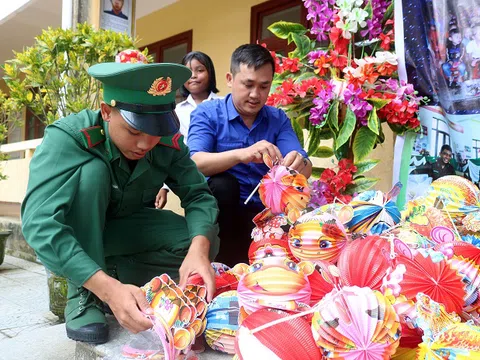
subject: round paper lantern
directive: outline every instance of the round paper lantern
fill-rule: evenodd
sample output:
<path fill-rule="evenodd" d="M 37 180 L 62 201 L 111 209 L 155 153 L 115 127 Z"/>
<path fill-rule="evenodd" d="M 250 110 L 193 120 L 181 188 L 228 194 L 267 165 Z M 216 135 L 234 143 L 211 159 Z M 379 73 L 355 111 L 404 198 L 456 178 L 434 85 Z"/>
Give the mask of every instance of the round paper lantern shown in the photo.
<path fill-rule="evenodd" d="M 467 285 L 464 300 L 463 312 L 460 314 L 465 320 L 469 320 L 470 318 L 469 314 L 477 311 L 480 307 L 480 298 L 479 294 L 480 286 L 480 267 L 472 260 L 466 259 L 461 256 L 455 256 L 451 259 L 447 261 L 453 269 L 457 270 L 460 275 L 463 275 L 463 282 Z"/>
<path fill-rule="evenodd" d="M 132 49 L 127 49 L 129 50 L 125 50 L 118 53 L 115 58 L 115 62 L 120 63 L 143 63 L 147 64 L 149 62 L 148 61 L 144 54 L 139 51 L 140 50 Z"/>
<path fill-rule="evenodd" d="M 453 175 L 449 175 L 440 178 L 432 182 L 428 192 L 418 201 L 422 201 L 427 207 L 440 207 L 442 211 L 450 213 L 452 217 L 465 215 L 468 211 L 475 210 L 480 205 L 478 188 L 470 181 L 462 177 Z M 438 205 L 439 199 L 443 203 Z"/>
<path fill-rule="evenodd" d="M 321 359 L 320 351 L 316 345 L 312 335 L 309 322 L 301 317 L 289 319 L 287 313 L 265 309 L 260 309 L 250 315 L 244 320 L 237 333 L 235 344 L 236 352 L 240 360 L 317 360 Z M 261 326 L 281 319 L 285 319 L 285 321 L 256 332 L 255 329 Z"/>
<path fill-rule="evenodd" d="M 249 263 L 251 264 L 256 261 L 268 257 L 280 257 L 287 258 L 292 260 L 296 260 L 292 254 L 289 248 L 288 240 L 284 239 L 275 239 L 266 238 L 255 241 L 252 241 L 248 251 Z"/>
<path fill-rule="evenodd" d="M 266 208 L 270 209 L 273 214 L 285 214 L 287 218 L 293 222 L 297 219 L 301 211 L 305 209 L 310 199 L 310 189 L 306 177 L 296 171 L 279 164 L 274 163 L 268 154 L 264 154 L 263 158 L 265 163 L 270 169 L 266 175 L 262 179 L 259 188 L 259 195 L 262 202 Z"/>
<path fill-rule="evenodd" d="M 480 327 L 465 323 L 458 323 L 437 335 L 432 342 L 423 342 L 419 344 L 419 349 L 417 352 L 417 359 L 466 359 L 480 359 Z"/>
<path fill-rule="evenodd" d="M 305 304 L 309 305 L 311 294 L 311 288 L 304 270 L 308 270 L 307 273 L 313 272 L 313 264 L 305 262 L 298 264 L 291 260 L 285 258 L 273 257 L 268 257 L 257 261 L 250 265 L 247 271 L 241 278 L 238 285 L 238 294 L 240 306 L 249 314 L 263 307 L 270 307 L 285 310 L 295 310 Z"/>
<path fill-rule="evenodd" d="M 401 214 L 393 200 L 381 191 L 376 191 L 370 190 L 364 192 L 353 198 L 349 204 L 353 209 L 353 217 L 346 225 L 351 232 L 356 232 L 365 234 L 369 233 L 376 234 L 380 234 L 401 221 Z"/>
<path fill-rule="evenodd" d="M 369 236 L 364 239 L 358 239 L 348 244 L 340 255 L 337 265 L 340 273 L 340 280 L 344 286 L 350 286 L 369 287 L 374 290 L 379 290 L 382 285 L 382 281 L 388 269 L 392 265 L 392 261 L 389 256 L 390 254 L 390 243 L 386 240 L 377 236 Z"/>
<path fill-rule="evenodd" d="M 434 262 L 431 256 L 425 256 L 421 253 L 418 253 L 412 257 L 401 255 L 396 257 L 396 263 L 405 265 L 406 271 L 403 275 L 403 279 L 399 283 L 401 289 L 400 293 L 406 296 L 407 299 L 414 300 L 418 293 L 423 293 L 431 297 L 432 300 L 440 302 L 444 304 L 448 312 L 454 311 L 460 313 L 463 307 L 466 294 L 466 284 L 462 282 L 463 277 L 444 259 Z"/>
<path fill-rule="evenodd" d="M 229 354 L 234 354 L 235 352 L 234 345 L 236 332 L 238 328 L 239 307 L 237 291 L 227 291 L 215 297 L 209 305 L 206 316 L 207 321 L 205 334 L 206 342 L 212 349 Z"/>
<path fill-rule="evenodd" d="M 338 286 L 339 275 L 338 270 L 336 266 L 324 261 L 317 260 L 317 261 L 312 262 L 314 266 L 314 269 L 312 273 L 308 275 L 308 279 L 311 287 L 311 296 L 310 305 L 313 306 L 317 304 L 322 298 L 336 287 Z"/>
<path fill-rule="evenodd" d="M 258 241 L 264 239 L 288 239 L 288 230 L 290 227 L 288 224 L 286 216 L 282 214 L 280 215 L 274 215 L 269 209 L 265 209 L 265 210 L 256 215 L 253 220 L 256 226 L 252 231 L 252 234 L 251 234 L 253 241 Z"/>
<path fill-rule="evenodd" d="M 318 260 L 328 261 L 332 263 L 336 262 L 342 250 L 345 246 L 347 242 L 347 234 L 343 225 L 334 215 L 315 210 L 301 216 L 294 224 L 289 232 L 289 244 L 291 252 L 297 259 L 313 261 Z"/>
<path fill-rule="evenodd" d="M 394 354 L 400 339 L 400 325 L 399 318 L 389 300 L 379 292 L 368 288 L 361 288 L 355 287 L 345 287 L 338 291 L 334 290 L 328 294 L 324 298 L 318 305 L 318 309 L 314 314 L 312 321 L 312 331 L 317 344 L 323 351 L 324 357 L 330 359 L 359 359 L 380 360 L 387 359 Z"/>

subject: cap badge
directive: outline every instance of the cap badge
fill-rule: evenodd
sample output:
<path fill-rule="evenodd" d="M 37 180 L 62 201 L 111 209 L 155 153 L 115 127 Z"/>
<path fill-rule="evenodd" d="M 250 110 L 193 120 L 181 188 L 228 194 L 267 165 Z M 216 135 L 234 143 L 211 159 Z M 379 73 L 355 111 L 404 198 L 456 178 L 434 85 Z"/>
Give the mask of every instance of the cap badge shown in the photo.
<path fill-rule="evenodd" d="M 165 79 L 162 77 L 155 79 L 150 88 L 147 92 L 147 93 L 152 95 L 155 96 L 164 96 L 169 93 L 171 92 L 171 88 L 172 82 L 170 76 Z"/>

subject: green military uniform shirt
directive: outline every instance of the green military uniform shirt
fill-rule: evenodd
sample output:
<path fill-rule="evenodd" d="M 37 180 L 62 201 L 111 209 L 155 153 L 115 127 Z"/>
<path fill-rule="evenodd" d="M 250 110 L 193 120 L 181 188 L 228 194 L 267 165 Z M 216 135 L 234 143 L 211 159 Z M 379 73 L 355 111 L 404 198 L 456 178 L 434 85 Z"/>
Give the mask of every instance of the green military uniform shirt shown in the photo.
<path fill-rule="evenodd" d="M 188 150 L 179 136 L 161 138 L 160 143 L 138 161 L 132 173 L 127 162 L 108 136 L 108 124 L 103 122 L 99 111 L 86 110 L 59 120 L 47 127 L 43 142 L 36 150 L 30 165 L 30 175 L 26 197 L 22 205 L 22 216 L 23 230 L 25 237 L 45 266 L 55 273 L 65 276 L 79 287 L 101 268 L 84 250 L 75 235 L 83 230 L 68 225 L 65 220 L 73 204 L 80 208 L 75 210 L 88 218 L 89 212 L 97 204 L 87 197 L 73 202 L 81 177 L 81 167 L 96 158 L 102 159 L 109 171 L 110 179 L 99 178 L 98 181 L 110 181 L 110 200 L 105 219 L 90 218 L 91 227 L 99 227 L 98 236 L 102 236 L 102 224 L 111 220 L 130 216 L 153 203 L 157 193 L 164 183 L 181 199 L 190 238 L 200 235 L 206 236 L 211 242 L 210 256 L 212 260 L 218 251 L 218 227 L 216 223 L 218 212 L 215 198 L 211 194 L 204 177 L 190 158 Z M 139 230 L 143 224 L 138 223 Z"/>

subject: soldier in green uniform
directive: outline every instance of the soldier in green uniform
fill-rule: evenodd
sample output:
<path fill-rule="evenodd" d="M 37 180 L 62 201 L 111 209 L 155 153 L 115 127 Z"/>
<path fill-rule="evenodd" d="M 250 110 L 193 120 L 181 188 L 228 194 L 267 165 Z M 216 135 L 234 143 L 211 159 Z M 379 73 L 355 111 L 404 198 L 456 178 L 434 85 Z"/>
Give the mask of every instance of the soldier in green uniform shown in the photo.
<path fill-rule="evenodd" d="M 219 245 L 217 219 L 218 211 L 215 198 L 211 194 L 205 179 L 190 158 L 188 149 L 178 133 L 179 123 L 174 112 L 176 90 L 191 77 L 189 68 L 176 64 L 102 63 L 89 68 L 89 74 L 103 83 L 104 100 L 99 111 L 85 110 L 59 120 L 47 127 L 42 144 L 38 147 L 31 162 L 27 193 L 22 206 L 23 231 L 26 239 L 45 266 L 53 272 L 66 277 L 68 281 L 68 300 L 65 312 L 67 336 L 75 340 L 101 344 L 109 339 L 103 304 L 107 304 L 121 325 L 134 333 L 148 329 L 151 325 L 142 312 L 150 312 L 147 301 L 139 287 L 155 276 L 166 273 L 175 278 L 179 278 L 180 286 L 185 286 L 189 275 L 198 274 L 205 280 L 210 300 L 215 288 L 214 274 L 210 263 L 218 252 Z M 163 210 L 156 210 L 154 204 L 156 195 L 164 183 L 180 197 L 185 217 Z"/>

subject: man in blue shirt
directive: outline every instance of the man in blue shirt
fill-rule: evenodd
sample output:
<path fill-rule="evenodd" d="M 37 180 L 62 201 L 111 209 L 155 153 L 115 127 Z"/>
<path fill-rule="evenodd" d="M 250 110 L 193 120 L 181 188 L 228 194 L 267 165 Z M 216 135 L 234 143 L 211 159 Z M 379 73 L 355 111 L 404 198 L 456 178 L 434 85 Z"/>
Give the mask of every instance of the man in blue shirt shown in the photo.
<path fill-rule="evenodd" d="M 230 71 L 227 75 L 227 82 L 231 90 L 231 94 L 222 99 L 202 103 L 192 112 L 189 133 L 188 144 L 192 158 L 201 172 L 208 177 L 208 184 L 217 200 L 220 212 L 218 221 L 220 226 L 220 252 L 216 260 L 232 266 L 239 262 L 246 262 L 253 228 L 252 218 L 264 208 L 257 193 L 245 206 L 244 202 L 269 169 L 264 165 L 262 155 L 266 154 L 308 177 L 311 175 L 312 165 L 299 142 L 288 118 L 282 110 L 265 105 L 273 79 L 275 66 L 274 60 L 268 50 L 259 45 L 247 44 L 236 49 L 232 55 Z"/>

